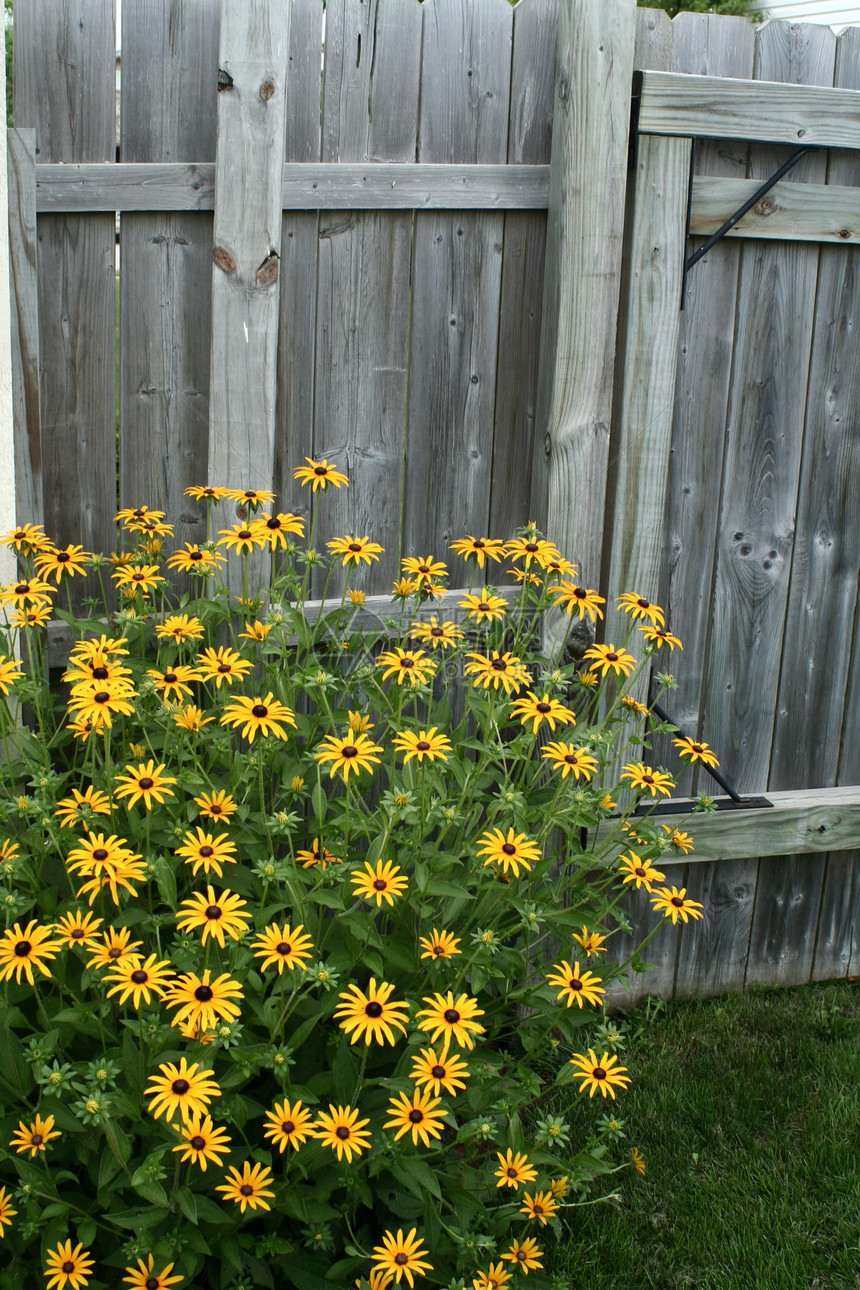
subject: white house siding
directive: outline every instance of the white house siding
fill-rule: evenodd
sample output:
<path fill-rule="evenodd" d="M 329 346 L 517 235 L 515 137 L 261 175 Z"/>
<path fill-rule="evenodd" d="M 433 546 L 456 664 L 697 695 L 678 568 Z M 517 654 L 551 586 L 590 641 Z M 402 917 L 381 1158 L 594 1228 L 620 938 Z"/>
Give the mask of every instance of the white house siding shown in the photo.
<path fill-rule="evenodd" d="M 828 24 L 837 29 L 852 25 L 860 25 L 860 4 L 855 0 L 786 0 L 782 3 L 772 0 L 761 0 L 751 7 L 766 13 L 772 18 L 788 20 L 795 22 L 810 22 Z"/>

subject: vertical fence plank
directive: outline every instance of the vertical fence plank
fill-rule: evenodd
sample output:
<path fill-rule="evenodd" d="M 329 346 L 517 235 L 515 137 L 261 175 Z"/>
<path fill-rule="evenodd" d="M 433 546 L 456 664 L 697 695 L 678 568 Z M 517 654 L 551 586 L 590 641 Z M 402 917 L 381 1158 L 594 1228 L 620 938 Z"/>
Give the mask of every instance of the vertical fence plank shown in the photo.
<path fill-rule="evenodd" d="M 232 487 L 271 488 L 274 472 L 275 410 L 279 306 L 279 272 L 290 9 L 274 0 L 251 0 L 241 7 L 222 0 L 219 65 L 222 88 L 218 94 L 211 336 L 209 473 L 214 482 Z M 213 513 L 226 525 L 236 521 L 236 506 L 218 506 Z"/>
<path fill-rule="evenodd" d="M 402 471 L 409 312 L 412 212 L 320 212 L 314 453 L 349 469 L 351 488 L 332 491 L 321 510 L 317 545 L 346 533 L 378 539 L 387 548 L 371 569 L 365 568 L 351 581 L 366 590 L 387 593 L 399 571 L 400 483 Z M 421 9 L 416 0 L 335 0 L 327 5 L 322 154 L 324 162 L 405 162 L 415 160 L 420 80 Z M 332 591 L 340 590 L 344 576 L 339 569 L 332 580 Z"/>
<path fill-rule="evenodd" d="M 499 326 L 503 216 L 495 212 L 417 212 L 414 222 L 412 311 L 411 315 L 402 554 L 447 558 L 449 543 L 466 532 L 478 535 L 488 532 L 496 358 Z M 513 15 L 507 0 L 474 4 L 464 0 L 426 0 L 422 7 L 423 24 L 419 162 L 504 163 L 507 145 Z"/>
<path fill-rule="evenodd" d="M 39 275 L 39 320 L 44 520 L 48 534 L 59 543 L 77 542 L 92 552 L 111 548 L 116 501 L 115 280 L 115 217 L 109 213 L 78 216 L 41 216 L 38 221 Z M 115 33 L 113 0 L 32 0 L 16 10 L 14 52 L 14 109 L 16 124 L 36 130 L 36 159 L 40 162 L 112 162 L 115 158 Z M 84 594 L 98 595 L 98 582 L 92 574 L 71 584 L 77 601 Z"/>
<path fill-rule="evenodd" d="M 597 585 L 599 571 L 616 346 L 630 104 L 630 90 L 636 22 L 633 0 L 608 6 L 591 4 L 590 0 L 563 0 L 560 11 L 538 400 L 538 419 L 533 468 L 533 508 L 539 521 L 566 556 L 576 562 L 583 585 Z"/>
<path fill-rule="evenodd" d="M 316 358 L 317 248 L 318 213 L 286 211 L 282 213 L 275 461 L 273 486 L 282 509 L 308 515 L 307 492 L 293 478 L 292 470 L 313 453 L 314 381 Z M 293 0 L 290 27 L 288 99 L 285 127 L 285 162 L 314 162 L 320 159 L 321 75 L 323 8 L 319 0 Z"/>
<path fill-rule="evenodd" d="M 531 518 L 532 446 L 535 434 L 539 347 L 541 325 L 547 219 L 543 212 L 510 212 L 504 218 L 499 346 L 496 369 L 495 408 L 489 530 L 493 536 L 509 537 Z M 512 164 L 550 164 L 559 0 L 520 0 L 514 11 L 512 78 L 507 161 Z"/>
<path fill-rule="evenodd" d="M 706 717 L 714 746 L 723 750 L 723 769 L 741 789 L 760 789 L 767 783 L 794 532 L 819 249 L 813 245 L 757 243 L 742 248 L 735 363 L 729 403 L 728 435 L 723 478 Z M 774 857 L 758 861 L 746 983 L 795 984 L 809 979 L 814 941 L 808 930 L 818 920 L 823 860 L 812 865 L 804 858 Z M 756 78 L 764 80 L 833 85 L 836 37 L 825 27 L 771 23 L 756 34 Z M 786 149 L 751 147 L 750 171 L 754 177 L 767 178 L 785 157 Z M 823 154 L 804 158 L 791 174 L 795 181 L 824 181 L 826 164 Z"/>
<path fill-rule="evenodd" d="M 731 374 L 740 246 L 729 238 L 713 248 L 689 273 L 685 311 L 682 315 L 665 527 L 661 598 L 672 630 L 683 640 L 684 653 L 657 663 L 677 674 L 678 688 L 667 697 L 667 704 L 684 732 L 709 739 L 709 731 L 701 731 L 699 714 L 711 600 L 711 587 L 729 384 Z M 703 918 L 681 927 L 674 992 L 679 995 L 717 994 L 744 979 L 755 885 L 755 867 L 744 860 L 715 863 L 689 863 L 678 876 L 690 897 L 703 905 Z M 755 30 L 744 18 L 688 13 L 679 14 L 673 23 L 672 71 L 705 75 L 750 78 L 753 74 Z M 745 177 L 748 150 L 745 145 L 722 142 L 696 145 L 697 172 L 732 177 Z M 678 770 L 678 756 L 667 738 L 654 741 L 653 762 Z M 692 775 L 683 771 L 677 777 L 677 797 L 691 793 Z M 689 830 L 695 839 L 695 820 Z"/>
<path fill-rule="evenodd" d="M 37 250 L 36 227 L 35 152 L 35 131 L 14 129 L 7 132 L 7 165 L 8 187 L 13 419 L 15 440 L 15 473 L 16 519 L 17 524 L 43 523 L 41 427 L 40 420 Z"/>
<path fill-rule="evenodd" d="M 207 212 L 128 213 L 121 217 L 120 303 L 120 498 L 123 506 L 147 505 L 165 511 L 178 543 L 203 541 L 206 536 L 205 512 L 183 493 L 186 487 L 207 482 L 209 437 L 208 433 L 212 218 Z M 123 7 L 121 149 L 122 162 L 209 162 L 214 161 L 220 0 L 139 0 Z"/>

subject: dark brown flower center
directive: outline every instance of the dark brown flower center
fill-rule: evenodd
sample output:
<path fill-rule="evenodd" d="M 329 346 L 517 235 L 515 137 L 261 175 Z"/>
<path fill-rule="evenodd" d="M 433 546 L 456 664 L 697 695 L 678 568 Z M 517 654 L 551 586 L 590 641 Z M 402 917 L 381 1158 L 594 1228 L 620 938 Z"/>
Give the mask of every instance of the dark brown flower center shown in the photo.
<path fill-rule="evenodd" d="M 479 611 L 489 611 L 491 607 L 489 603 L 485 601 L 481 601 L 477 607 Z"/>
<path fill-rule="evenodd" d="M 148 776 L 142 776 L 138 781 L 140 789 L 147 791 L 153 788 L 154 780 Z"/>
<path fill-rule="evenodd" d="M 206 1141 L 204 1137 L 200 1135 L 195 1135 L 190 1140 L 190 1144 L 195 1150 L 200 1151 L 205 1147 Z"/>
<path fill-rule="evenodd" d="M 456 1009 L 450 1008 L 445 1011 L 443 1015 L 446 1023 L 453 1025 L 460 1021 L 460 1013 Z"/>
<path fill-rule="evenodd" d="M 533 1213 L 536 1215 L 540 1215 L 544 1213 L 543 1206 L 538 1203 L 533 1203 Z"/>
<path fill-rule="evenodd" d="M 213 997 L 213 990 L 207 985 L 201 985 L 194 990 L 194 997 L 200 1002 L 209 1002 Z"/>
<path fill-rule="evenodd" d="M 611 651 L 607 652 L 605 656 L 607 661 L 612 662 L 618 661 L 619 656 L 617 652 Z"/>
<path fill-rule="evenodd" d="M 640 866 L 640 867 L 635 868 L 634 872 L 636 876 L 641 877 L 646 877 L 646 869 Z"/>
<path fill-rule="evenodd" d="M 16 590 L 16 594 L 20 595 L 24 595 L 28 593 L 29 589 L 29 583 L 22 583 L 17 585 Z"/>
<path fill-rule="evenodd" d="M 539 550 L 538 543 L 530 542 L 525 544 L 525 548 L 524 549 L 528 552 L 533 553 Z"/>
<path fill-rule="evenodd" d="M 314 468 L 314 472 L 316 475 L 321 477 L 326 475 L 328 472 L 328 467 L 319 465 Z"/>
<path fill-rule="evenodd" d="M 218 666 L 217 670 L 220 674 L 224 674 L 228 673 L 232 670 L 231 665 L 223 662 L 220 662 Z"/>
<path fill-rule="evenodd" d="M 422 574 L 429 574 L 431 570 L 429 565 L 423 564 L 418 566 L 418 571 Z"/>
<path fill-rule="evenodd" d="M 583 983 L 580 979 L 576 978 L 571 978 L 569 982 L 569 988 L 574 991 L 579 991 L 583 989 Z"/>
<path fill-rule="evenodd" d="M 411 657 L 406 656 L 401 659 L 401 667 L 405 669 L 413 668 L 415 665 L 415 660 Z"/>
<path fill-rule="evenodd" d="M 420 1123 L 424 1118 L 424 1114 L 419 1108 L 414 1108 L 409 1112 L 408 1118 L 411 1123 Z"/>
<path fill-rule="evenodd" d="M 105 691 L 99 691 L 93 696 L 94 702 L 101 703 L 105 703 L 109 701 L 110 697 L 109 693 Z"/>
<path fill-rule="evenodd" d="M 252 538 L 252 533 L 248 529 L 242 530 L 237 535 L 238 539 L 246 541 Z"/>
<path fill-rule="evenodd" d="M 437 944 L 432 947 L 432 953 L 437 956 L 441 956 L 445 954 L 445 947 L 441 944 Z"/>
<path fill-rule="evenodd" d="M 518 1173 L 517 1168 L 511 1167 L 507 1171 L 507 1176 L 512 1179 L 518 1178 Z"/>
<path fill-rule="evenodd" d="M 219 815 L 222 811 L 222 806 L 216 803 L 211 803 L 208 809 L 210 815 Z"/>
<path fill-rule="evenodd" d="M 350 1135 L 350 1130 L 348 1126 L 344 1125 L 340 1125 L 335 1131 L 335 1134 L 339 1139 L 344 1140 L 348 1139 Z"/>
<path fill-rule="evenodd" d="M 264 704 L 259 703 L 254 705 L 251 711 L 253 716 L 259 719 L 266 718 L 268 710 Z"/>
<path fill-rule="evenodd" d="M 207 845 L 205 845 L 199 848 L 199 853 L 201 857 L 207 858 L 211 857 L 214 853 L 214 847 Z"/>
<path fill-rule="evenodd" d="M 516 853 L 516 848 L 514 844 L 507 842 L 502 845 L 501 849 L 503 853 L 509 856 Z"/>
<path fill-rule="evenodd" d="M 431 1068 L 431 1073 L 434 1079 L 441 1080 L 446 1076 L 446 1068 L 443 1066 L 438 1064 Z"/>
<path fill-rule="evenodd" d="M 291 1120 L 285 1120 L 281 1126 L 282 1132 L 287 1135 L 292 1134 L 295 1130 L 295 1123 Z"/>
<path fill-rule="evenodd" d="M 63 1273 L 68 1275 L 74 1273 L 76 1270 L 76 1264 L 72 1261 L 68 1260 L 63 1263 L 62 1268 Z"/>
<path fill-rule="evenodd" d="M 145 575 L 139 572 L 135 572 L 132 576 L 132 580 L 139 582 L 145 580 Z"/>
<path fill-rule="evenodd" d="M 416 749 L 419 751 L 425 752 L 429 750 L 431 746 L 429 742 L 425 740 L 419 740 L 416 744 Z"/>
<path fill-rule="evenodd" d="M 71 932 L 71 937 L 74 939 L 80 939 L 84 937 L 84 929 L 80 928 L 73 928 Z"/>
<path fill-rule="evenodd" d="M 288 943 L 281 940 L 275 948 L 278 954 L 285 957 L 290 955 L 292 952 L 292 946 Z"/>
<path fill-rule="evenodd" d="M 103 666 L 94 666 L 91 670 L 94 679 L 107 679 L 108 675 L 109 675 L 107 667 Z"/>
<path fill-rule="evenodd" d="M 551 704 L 543 702 L 536 703 L 536 711 L 542 714 L 545 714 L 551 711 Z"/>
<path fill-rule="evenodd" d="M 142 969 L 136 969 L 131 973 L 130 980 L 136 984 L 144 984 L 148 979 L 148 973 Z"/>
<path fill-rule="evenodd" d="M 649 785 L 654 783 L 653 776 L 649 774 L 644 774 L 640 777 L 643 784 Z"/>
<path fill-rule="evenodd" d="M 102 862 L 108 858 L 108 851 L 104 848 L 97 848 L 92 853 L 92 857 L 95 861 Z"/>
<path fill-rule="evenodd" d="M 352 759 L 358 755 L 358 749 L 353 745 L 346 745 L 341 750 L 341 756 L 346 759 Z"/>
<path fill-rule="evenodd" d="M 203 554 L 200 550 L 196 550 L 188 553 L 188 558 L 193 561 L 199 561 L 203 559 Z"/>
<path fill-rule="evenodd" d="M 32 1145 L 38 1146 L 42 1144 L 43 1140 L 43 1134 L 36 1132 L 31 1134 L 31 1141 Z"/>
<path fill-rule="evenodd" d="M 444 636 L 444 629 L 440 626 L 435 626 L 431 627 L 430 631 L 430 635 L 435 637 L 439 637 Z"/>
<path fill-rule="evenodd" d="M 492 661 L 491 665 L 492 669 L 501 672 L 506 670 L 507 665 L 504 659 L 499 658 Z"/>
<path fill-rule="evenodd" d="M 183 1078 L 179 1078 L 174 1080 L 171 1087 L 174 1094 L 181 1097 L 185 1095 L 190 1090 L 190 1082 Z"/>
<path fill-rule="evenodd" d="M 114 959 L 122 958 L 123 951 L 121 947 L 117 946 L 112 946 L 108 951 L 108 957 Z"/>
<path fill-rule="evenodd" d="M 694 753 L 699 754 L 703 753 L 704 750 L 702 746 L 698 744 L 691 745 L 691 749 Z"/>
<path fill-rule="evenodd" d="M 677 896 L 673 896 L 675 897 L 671 897 L 670 903 L 679 908 L 684 906 L 684 898 Z"/>
<path fill-rule="evenodd" d="M 606 1071 L 602 1066 L 598 1066 L 593 1069 L 592 1076 L 597 1081 L 606 1079 Z"/>
<path fill-rule="evenodd" d="M 373 883 L 374 889 L 378 891 L 384 891 L 387 886 L 387 881 L 381 878 L 377 878 Z"/>
<path fill-rule="evenodd" d="M 266 527 L 271 530 L 278 530 L 282 527 L 279 519 L 275 517 L 268 519 L 266 523 Z"/>
<path fill-rule="evenodd" d="M 173 672 L 169 672 L 164 674 L 164 682 L 170 685 L 174 684 L 178 679 L 177 675 Z"/>
<path fill-rule="evenodd" d="M 160 1278 L 154 1277 L 149 1277 L 145 1283 L 146 1290 L 161 1290 L 161 1285 Z"/>
<path fill-rule="evenodd" d="M 382 1015 L 383 1009 L 381 1004 L 377 1001 L 369 1001 L 365 1008 L 365 1013 L 368 1017 L 377 1018 Z"/>
<path fill-rule="evenodd" d="M 239 1189 L 241 1195 L 245 1196 L 249 1196 L 253 1194 L 253 1187 L 249 1184 L 246 1183 L 241 1185 Z"/>
<path fill-rule="evenodd" d="M 221 919 L 223 911 L 218 905 L 209 905 L 204 912 L 207 919 L 216 920 Z"/>
<path fill-rule="evenodd" d="M 359 543 L 350 543 L 347 549 L 351 552 L 360 552 L 362 549 L 362 545 Z"/>
<path fill-rule="evenodd" d="M 31 941 L 23 940 L 15 944 L 14 953 L 17 957 L 24 958 L 30 954 L 32 948 Z"/>
<path fill-rule="evenodd" d="M 400 1252 L 394 1256 L 394 1262 L 400 1266 L 407 1264 L 408 1260 L 408 1254 Z"/>

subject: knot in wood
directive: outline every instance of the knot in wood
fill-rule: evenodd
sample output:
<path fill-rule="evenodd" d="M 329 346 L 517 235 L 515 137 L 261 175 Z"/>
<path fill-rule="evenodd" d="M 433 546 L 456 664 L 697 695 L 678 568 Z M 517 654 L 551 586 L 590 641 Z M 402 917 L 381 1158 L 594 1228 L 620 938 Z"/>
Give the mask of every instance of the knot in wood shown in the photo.
<path fill-rule="evenodd" d="M 838 231 L 837 236 L 841 239 L 845 240 L 850 239 L 853 235 L 852 231 L 847 228 L 843 228 Z"/>
<path fill-rule="evenodd" d="M 276 251 L 272 250 L 256 271 L 255 277 L 260 286 L 268 286 L 277 281 L 279 274 L 279 257 Z"/>
<path fill-rule="evenodd" d="M 275 87 L 272 81 L 267 79 L 261 84 L 259 92 L 261 100 L 264 102 L 268 102 L 273 96 L 275 92 Z"/>
<path fill-rule="evenodd" d="M 226 249 L 217 245 L 214 249 L 213 257 L 216 264 L 226 273 L 233 273 L 235 270 L 235 263 L 232 257 Z"/>
<path fill-rule="evenodd" d="M 760 216 L 766 216 L 772 213 L 774 206 L 773 200 L 769 197 L 763 197 L 756 204 L 755 209 L 755 213 Z"/>
<path fill-rule="evenodd" d="M 226 70 L 219 68 L 217 78 L 218 88 L 218 92 L 233 88 L 233 78 Z"/>

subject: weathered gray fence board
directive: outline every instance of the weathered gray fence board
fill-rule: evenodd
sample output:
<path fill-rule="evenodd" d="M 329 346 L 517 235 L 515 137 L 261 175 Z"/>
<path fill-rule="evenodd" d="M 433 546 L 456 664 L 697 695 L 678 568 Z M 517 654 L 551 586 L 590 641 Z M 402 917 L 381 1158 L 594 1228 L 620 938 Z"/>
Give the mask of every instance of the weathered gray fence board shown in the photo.
<path fill-rule="evenodd" d="M 269 488 L 273 479 L 278 326 L 280 297 L 278 283 L 281 237 L 281 187 L 284 156 L 290 9 L 274 0 L 248 0 L 241 8 L 222 0 L 219 66 L 233 81 L 218 93 L 211 339 L 209 469 L 211 481 L 235 487 Z M 214 514 L 227 525 L 235 521 L 235 507 L 216 507 Z"/>
<path fill-rule="evenodd" d="M 313 407 L 316 360 L 317 246 L 318 214 L 288 210 L 282 216 L 275 456 L 272 485 L 282 510 L 308 515 L 307 489 L 302 489 L 291 472 L 313 453 Z M 294 0 L 290 28 L 288 103 L 285 126 L 285 163 L 316 164 L 320 159 L 321 101 L 322 7 L 317 0 Z"/>
<path fill-rule="evenodd" d="M 727 87 L 719 78 L 689 77 L 653 72 L 642 77 L 639 130 L 660 135 L 736 139 L 825 148 L 860 147 L 860 94 L 848 90 L 825 95 L 810 82 L 791 82 L 791 90 L 784 84 L 771 84 L 767 98 L 763 97 L 755 81 L 747 81 Z M 777 23 L 774 28 L 783 28 L 787 24 Z M 769 79 L 757 76 L 756 82 Z"/>
<path fill-rule="evenodd" d="M 855 187 L 808 184 L 801 185 L 779 182 L 735 224 L 727 237 L 765 238 L 856 245 L 860 239 L 860 194 Z M 691 233 L 708 236 L 717 230 L 761 187 L 758 180 L 729 180 L 702 178 L 694 186 L 691 207 Z"/>
<path fill-rule="evenodd" d="M 447 559 L 449 543 L 467 532 L 485 536 L 488 526 L 504 216 L 497 213 L 418 213 L 414 219 L 412 307 L 411 311 L 402 547 L 402 555 L 432 554 Z M 513 13 L 507 0 L 493 0 L 479 7 L 464 0 L 426 0 L 422 7 L 423 22 L 419 161 L 503 163 L 507 154 Z"/>
<path fill-rule="evenodd" d="M 730 399 L 729 433 L 724 474 L 707 716 L 714 746 L 724 749 L 723 768 L 743 788 L 762 787 L 769 767 L 783 632 L 791 629 L 785 618 L 795 519 L 818 260 L 818 248 L 795 243 L 745 244 L 742 251 L 737 335 L 738 353 Z M 787 984 L 810 977 L 824 860 L 774 857 L 759 860 L 746 973 L 747 983 L 769 978 Z M 798 25 L 766 25 L 756 38 L 756 74 L 759 79 L 833 85 L 836 37 L 825 27 Z M 784 149 L 751 148 L 751 176 L 766 178 L 783 159 Z M 812 154 L 794 169 L 795 180 L 824 181 L 826 164 L 823 154 Z M 794 787 L 771 776 L 768 785 L 775 789 Z"/>
<path fill-rule="evenodd" d="M 15 434 L 15 487 L 17 524 L 42 523 L 43 517 L 39 360 L 38 283 L 34 162 L 35 156 L 35 130 L 8 130 L 7 135 L 7 157 L 11 307 L 12 388 Z"/>
<path fill-rule="evenodd" d="M 508 537 L 531 518 L 532 447 L 536 425 L 539 342 L 541 330 L 547 216 L 543 213 L 508 213 L 504 221 L 499 343 L 496 368 L 495 413 L 489 527 L 490 535 Z M 543 168 L 548 178 L 551 144 L 559 0 L 521 0 L 514 11 L 508 167 L 526 163 Z"/>
<path fill-rule="evenodd" d="M 211 215 L 178 212 L 126 213 L 121 222 L 120 401 L 120 499 L 123 506 L 145 505 L 165 511 L 178 543 L 203 541 L 206 536 L 206 510 L 184 495 L 185 488 L 208 481 L 208 428 L 213 230 Z M 141 0 L 123 8 L 121 154 L 127 163 L 178 163 L 214 158 L 220 0 Z"/>
<path fill-rule="evenodd" d="M 320 214 L 317 317 L 317 366 L 314 426 L 314 456 L 334 460 L 350 474 L 350 488 L 332 491 L 320 513 L 319 543 L 346 534 L 379 540 L 386 549 L 370 569 L 353 570 L 352 584 L 377 591 L 389 590 L 400 569 L 396 539 L 400 530 L 412 239 L 411 212 L 328 212 Z M 337 0 L 327 6 L 322 142 L 324 163 L 412 162 L 416 149 L 420 84 L 421 8 L 410 0 Z M 332 591 L 340 590 L 344 575 L 338 571 L 332 580 Z"/>
<path fill-rule="evenodd" d="M 654 667 L 675 673 L 679 688 L 666 696 L 665 705 L 685 733 L 709 740 L 709 731 L 702 728 L 700 712 L 712 591 L 712 575 L 736 309 L 739 247 L 726 243 L 717 246 L 688 274 L 686 308 L 680 320 L 677 381 L 664 534 L 660 600 L 672 630 L 683 641 L 683 653 L 667 659 L 665 649 Z M 703 905 L 703 920 L 690 922 L 682 931 L 674 990 L 680 993 L 718 994 L 730 980 L 744 977 L 755 880 L 746 858 L 713 865 L 688 864 L 685 873 L 688 895 Z M 674 20 L 672 66 L 675 71 L 732 78 L 752 76 L 756 33 L 745 20 L 684 12 Z M 721 176 L 745 175 L 747 146 L 722 142 L 697 145 L 697 170 Z M 654 764 L 665 764 L 677 772 L 675 794 L 683 797 L 692 791 L 693 775 L 684 768 L 668 738 L 655 740 Z"/>
<path fill-rule="evenodd" d="M 582 585 L 598 585 L 610 430 L 616 434 L 618 412 L 613 410 L 613 378 L 621 278 L 621 254 L 626 186 L 629 125 L 628 87 L 633 61 L 635 27 L 633 3 L 600 6 L 577 0 L 560 10 L 555 110 L 538 393 L 538 433 L 535 437 L 532 492 L 538 519 L 565 556 L 576 563 Z"/>
<path fill-rule="evenodd" d="M 105 551 L 111 544 L 116 500 L 115 283 L 115 223 L 113 215 L 43 217 L 38 222 L 39 270 L 39 358 L 40 362 L 44 520 L 47 532 L 59 543 L 77 542 L 89 550 Z M 115 33 L 113 0 L 33 0 L 16 11 L 14 114 L 18 126 L 36 128 L 36 159 L 49 162 L 110 162 L 115 160 Z M 91 575 L 72 581 L 75 600 L 86 594 L 98 594 L 97 580 Z"/>

